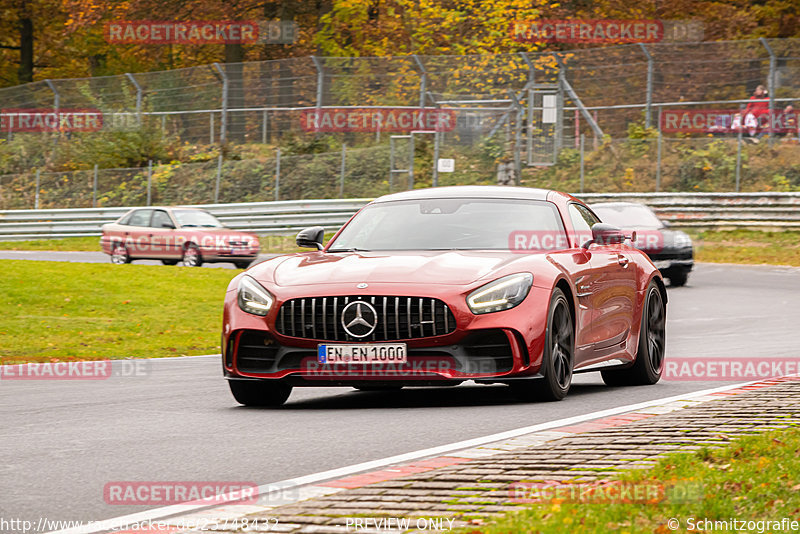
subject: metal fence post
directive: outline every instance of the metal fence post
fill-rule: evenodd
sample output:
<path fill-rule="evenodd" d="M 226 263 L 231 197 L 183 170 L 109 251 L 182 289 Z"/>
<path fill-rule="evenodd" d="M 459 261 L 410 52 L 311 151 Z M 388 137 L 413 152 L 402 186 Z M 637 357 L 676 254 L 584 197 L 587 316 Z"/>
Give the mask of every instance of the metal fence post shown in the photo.
<path fill-rule="evenodd" d="M 133 84 L 136 90 L 136 105 L 137 123 L 141 128 L 141 118 L 142 96 L 142 90 L 140 85 L 133 75 L 134 74 L 129 73 L 124 74 L 128 80 Z"/>
<path fill-rule="evenodd" d="M 526 140 L 527 164 L 530 167 L 533 163 L 533 131 L 534 109 L 534 91 L 533 87 L 535 82 L 535 69 L 526 52 L 519 52 L 520 56 L 526 64 L 528 68 L 527 87 L 528 85 L 527 96 L 527 107 Z"/>
<path fill-rule="evenodd" d="M 262 144 L 266 144 L 267 142 L 268 117 L 268 113 L 267 110 L 263 110 L 262 115 Z"/>
<path fill-rule="evenodd" d="M 275 185 L 274 198 L 276 201 L 279 200 L 280 178 L 281 151 L 281 149 L 277 147 L 276 160 L 276 166 Z"/>
<path fill-rule="evenodd" d="M 663 142 L 663 134 L 659 130 L 657 140 L 657 159 L 656 176 L 656 180 L 655 191 L 658 192 L 660 191 L 661 179 L 662 146 Z"/>
<path fill-rule="evenodd" d="M 523 113 L 523 108 L 514 91 L 509 89 L 508 93 L 516 111 L 515 118 L 514 158 L 515 181 L 515 185 L 519 186 L 521 183 L 521 140 Z"/>
<path fill-rule="evenodd" d="M 440 153 L 440 133 L 438 127 L 434 132 L 434 146 L 433 169 L 433 178 L 432 187 L 438 187 L 438 177 L 439 173 L 438 168 L 438 164 Z"/>
<path fill-rule="evenodd" d="M 644 43 L 639 43 L 641 48 L 647 59 L 646 103 L 645 128 L 650 128 L 651 122 L 651 111 L 653 92 L 653 81 L 654 65 L 652 56 Z"/>
<path fill-rule="evenodd" d="M 580 194 L 584 194 L 585 174 L 585 159 L 584 155 L 585 145 L 585 136 L 582 132 L 580 135 Z"/>
<path fill-rule="evenodd" d="M 662 145 L 663 143 L 663 132 L 661 131 L 663 107 L 659 105 L 658 110 L 658 122 L 657 155 L 656 178 L 656 191 L 658 192 L 660 188 L 661 178 Z"/>
<path fill-rule="evenodd" d="M 408 176 L 408 190 L 412 190 L 414 187 L 414 157 L 415 155 L 414 136 L 412 132 L 409 136 L 409 153 Z"/>
<path fill-rule="evenodd" d="M 147 183 L 147 200 L 146 205 L 149 206 L 151 205 L 151 201 L 152 195 L 151 197 L 152 181 L 152 160 L 148 160 Z"/>
<path fill-rule="evenodd" d="M 317 71 L 316 103 L 316 106 L 318 110 L 318 118 L 319 116 L 319 110 L 322 106 L 323 102 L 324 90 L 324 69 L 322 64 L 318 57 L 314 56 L 310 56 L 312 60 Z"/>
<path fill-rule="evenodd" d="M 40 169 L 37 167 L 35 175 L 35 198 L 34 209 L 39 209 L 40 187 Z"/>
<path fill-rule="evenodd" d="M 419 108 L 425 108 L 426 104 L 427 79 L 428 75 L 427 71 L 419 58 L 415 53 L 412 56 L 421 74 L 420 83 L 420 89 Z"/>
<path fill-rule="evenodd" d="M 210 127 L 209 134 L 209 144 L 213 144 L 214 142 L 214 132 L 215 126 L 214 113 L 212 110 L 209 114 Z"/>
<path fill-rule="evenodd" d="M 93 209 L 97 207 L 97 200 L 98 178 L 98 164 L 94 164 L 93 183 L 92 205 Z"/>
<path fill-rule="evenodd" d="M 346 143 L 343 143 L 342 146 L 341 158 L 340 171 L 340 180 L 339 197 L 344 198 L 345 175 L 346 169 Z"/>
<path fill-rule="evenodd" d="M 228 101 L 229 87 L 228 78 L 224 70 L 219 63 L 216 62 L 212 64 L 222 81 L 221 108 L 222 108 L 221 115 L 221 129 L 219 139 L 220 141 L 220 145 L 224 147 L 227 139 L 228 107 Z"/>
<path fill-rule="evenodd" d="M 775 110 L 774 106 L 775 102 L 775 96 L 774 94 L 776 82 L 775 78 L 776 70 L 776 57 L 773 50 L 766 39 L 760 36 L 759 40 L 769 54 L 769 72 L 767 81 L 769 98 L 769 118 L 770 122 L 769 127 L 769 140 L 771 145 L 774 138 L 774 131 L 775 120 L 774 116 Z"/>
<path fill-rule="evenodd" d="M 741 178 L 741 163 L 742 141 L 742 129 L 740 126 L 737 138 L 737 155 L 736 159 L 735 180 L 735 191 L 739 192 L 740 188 Z"/>
<path fill-rule="evenodd" d="M 223 158 L 223 154 L 219 154 L 218 157 L 216 178 L 215 185 L 214 203 L 219 203 L 219 195 L 221 179 Z"/>

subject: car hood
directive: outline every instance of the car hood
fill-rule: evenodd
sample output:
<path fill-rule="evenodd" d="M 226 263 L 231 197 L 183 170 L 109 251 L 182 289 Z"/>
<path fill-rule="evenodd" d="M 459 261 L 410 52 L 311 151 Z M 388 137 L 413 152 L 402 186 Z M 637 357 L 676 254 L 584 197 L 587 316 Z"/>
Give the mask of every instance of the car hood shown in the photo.
<path fill-rule="evenodd" d="M 656 253 L 664 251 L 691 247 L 691 243 L 682 242 L 679 247 L 675 240 L 680 236 L 686 236 L 686 234 L 680 230 L 660 229 L 637 229 L 637 239 L 635 243 L 635 247 L 647 253 Z"/>
<path fill-rule="evenodd" d="M 464 285 L 488 277 L 513 263 L 522 259 L 523 255 L 500 251 L 448 251 L 330 253 L 314 252 L 276 258 L 253 267 L 248 273 L 258 279 L 266 280 L 279 286 L 294 286 L 314 284 L 366 283 L 407 283 L 412 284 L 429 283 L 455 285 Z M 534 255 L 526 254 L 526 270 L 530 269 L 529 263 Z M 543 254 L 537 254 L 541 261 L 546 261 Z"/>

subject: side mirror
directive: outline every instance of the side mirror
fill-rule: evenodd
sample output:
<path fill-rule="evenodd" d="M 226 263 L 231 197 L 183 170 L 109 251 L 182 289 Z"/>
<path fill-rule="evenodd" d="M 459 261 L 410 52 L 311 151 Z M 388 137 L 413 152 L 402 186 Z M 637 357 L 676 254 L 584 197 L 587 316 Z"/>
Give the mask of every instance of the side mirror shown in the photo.
<path fill-rule="evenodd" d="M 670 228 L 671 227 L 671 223 L 670 222 L 665 220 L 661 220 L 662 225 L 666 228 Z"/>
<path fill-rule="evenodd" d="M 587 248 L 593 243 L 600 245 L 620 244 L 625 241 L 626 237 L 623 231 L 618 227 L 605 223 L 597 223 L 592 226 L 592 239 L 582 245 L 583 248 Z"/>
<path fill-rule="evenodd" d="M 296 242 L 297 246 L 307 248 L 316 248 L 318 251 L 323 249 L 324 228 L 320 226 L 314 226 L 301 230 L 296 237 Z"/>

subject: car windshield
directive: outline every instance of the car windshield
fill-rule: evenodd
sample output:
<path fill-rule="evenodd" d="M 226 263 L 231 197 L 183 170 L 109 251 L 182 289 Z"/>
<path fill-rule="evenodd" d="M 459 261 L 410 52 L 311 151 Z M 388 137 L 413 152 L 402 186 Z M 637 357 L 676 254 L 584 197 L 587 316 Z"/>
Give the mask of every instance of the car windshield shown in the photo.
<path fill-rule="evenodd" d="M 173 210 L 174 215 L 181 227 L 223 227 L 222 223 L 209 213 L 201 210 Z"/>
<path fill-rule="evenodd" d="M 550 241 L 566 244 L 565 233 L 555 205 L 545 201 L 499 199 L 448 198 L 444 199 L 417 199 L 376 203 L 365 208 L 346 226 L 327 251 L 446 250 L 508 250 L 513 244 L 514 236 L 521 233 L 549 236 Z"/>
<path fill-rule="evenodd" d="M 655 213 L 648 207 L 644 205 L 630 204 L 624 205 L 592 205 L 591 207 L 595 214 L 599 216 L 602 222 L 608 223 L 621 228 L 644 228 L 659 229 L 664 227 L 663 223 L 659 220 Z"/>

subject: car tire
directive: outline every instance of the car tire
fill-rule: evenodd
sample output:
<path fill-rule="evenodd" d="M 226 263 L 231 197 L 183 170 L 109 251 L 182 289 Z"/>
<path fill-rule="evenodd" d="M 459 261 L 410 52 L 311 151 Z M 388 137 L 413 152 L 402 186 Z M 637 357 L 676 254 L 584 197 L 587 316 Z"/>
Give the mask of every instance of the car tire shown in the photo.
<path fill-rule="evenodd" d="M 603 381 L 610 386 L 624 386 L 651 385 L 656 383 L 660 380 L 663 369 L 665 350 L 665 336 L 666 308 L 662 294 L 655 282 L 651 282 L 648 287 L 643 308 L 638 347 L 634 365 L 626 369 L 601 371 Z"/>
<path fill-rule="evenodd" d="M 248 260 L 250 261 L 245 261 L 233 262 L 236 268 L 241 269 L 246 269 L 252 264 L 252 260 Z"/>
<path fill-rule="evenodd" d="M 177 265 L 179 261 L 180 260 L 172 260 L 162 259 L 161 261 L 163 265 L 172 266 Z"/>
<path fill-rule="evenodd" d="M 575 331 L 568 301 L 561 289 L 556 288 L 551 296 L 549 308 L 544 352 L 542 362 L 542 378 L 512 383 L 512 387 L 515 391 L 516 395 L 524 400 L 534 400 L 555 401 L 562 400 L 567 394 L 570 388 L 573 373 L 575 338 Z"/>
<path fill-rule="evenodd" d="M 675 273 L 670 275 L 669 278 L 670 282 L 670 286 L 675 287 L 679 287 L 683 286 L 687 283 L 688 277 L 688 272 L 684 270 L 680 270 Z"/>
<path fill-rule="evenodd" d="M 126 247 L 120 243 L 117 243 L 112 245 L 110 258 L 112 263 L 117 264 L 126 264 L 131 262 L 131 259 Z"/>
<path fill-rule="evenodd" d="M 185 249 L 182 260 L 183 265 L 189 267 L 198 267 L 202 266 L 203 260 L 202 256 L 197 246 L 193 244 L 188 244 Z"/>
<path fill-rule="evenodd" d="M 268 406 L 280 406 L 287 400 L 291 393 L 292 387 L 284 383 L 277 380 L 266 381 L 256 380 L 229 380 L 228 383 L 232 394 L 235 400 L 240 404 L 247 406 L 265 407 Z"/>

